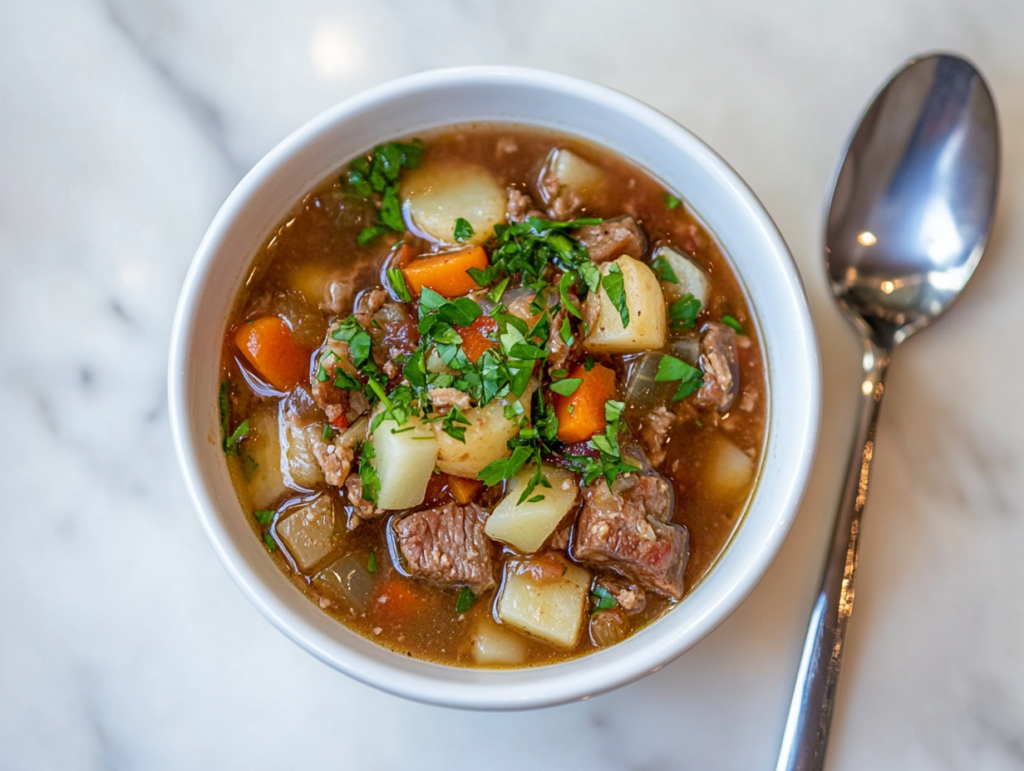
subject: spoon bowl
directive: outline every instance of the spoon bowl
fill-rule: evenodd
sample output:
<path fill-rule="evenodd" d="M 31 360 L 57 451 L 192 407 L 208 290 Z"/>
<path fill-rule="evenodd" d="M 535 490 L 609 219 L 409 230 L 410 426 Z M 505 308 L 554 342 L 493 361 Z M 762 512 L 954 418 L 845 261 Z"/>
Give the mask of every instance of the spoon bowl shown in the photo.
<path fill-rule="evenodd" d="M 938 318 L 959 295 L 978 264 L 993 223 L 999 175 L 999 132 L 994 102 L 984 80 L 973 65 L 958 56 L 938 54 L 912 60 L 896 73 L 870 104 L 850 142 L 836 178 L 826 222 L 825 253 L 830 285 L 842 309 L 864 338 L 863 379 L 855 439 L 820 588 L 811 615 L 776 771 L 818 771 L 823 765 L 847 624 L 852 613 L 858 541 L 875 446 L 877 419 L 892 351 L 910 335 Z"/>
<path fill-rule="evenodd" d="M 825 246 L 826 263 L 832 289 L 847 314 L 883 348 L 891 348 L 941 315 L 959 294 L 977 266 L 992 226 L 999 175 L 999 149 L 997 115 L 991 94 L 977 68 L 962 58 L 938 53 L 909 62 L 872 101 L 851 141 L 835 183 L 827 218 Z"/>

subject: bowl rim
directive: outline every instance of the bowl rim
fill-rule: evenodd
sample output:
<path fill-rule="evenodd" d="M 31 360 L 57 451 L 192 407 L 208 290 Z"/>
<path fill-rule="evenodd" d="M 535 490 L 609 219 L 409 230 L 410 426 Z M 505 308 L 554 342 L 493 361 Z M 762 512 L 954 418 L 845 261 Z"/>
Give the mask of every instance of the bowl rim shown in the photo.
<path fill-rule="evenodd" d="M 711 148 L 679 123 L 631 96 L 585 80 L 534 68 L 499 66 L 467 66 L 426 71 L 383 83 L 343 100 L 306 122 L 270 150 L 241 180 L 218 210 L 199 246 L 185 277 L 172 326 L 168 373 L 169 418 L 176 454 L 193 507 L 217 557 L 246 597 L 275 627 L 316 658 L 360 681 L 397 695 L 440 706 L 498 710 L 532 708 L 582 699 L 616 688 L 664 666 L 709 634 L 737 608 L 763 577 L 786 537 L 805 493 L 816 452 L 821 420 L 821 364 L 816 335 L 803 284 L 789 248 L 762 203 L 734 169 Z M 478 85 L 536 88 L 556 94 L 569 94 L 601 105 L 672 139 L 681 152 L 709 166 L 762 232 L 783 274 L 796 313 L 798 342 L 794 344 L 804 358 L 807 401 L 797 428 L 804 433 L 799 457 L 790 459 L 792 468 L 781 500 L 776 505 L 774 522 L 761 546 L 707 611 L 669 639 L 615 656 L 596 672 L 590 667 L 572 669 L 575 662 L 605 658 L 643 635 L 638 634 L 618 646 L 566 662 L 517 670 L 473 670 L 409 660 L 369 641 L 369 645 L 395 658 L 365 655 L 319 631 L 293 605 L 278 598 L 248 564 L 218 518 L 216 501 L 203 483 L 196 443 L 204 440 L 189 430 L 189 338 L 194 334 L 195 314 L 204 280 L 217 259 L 219 245 L 233 222 L 272 173 L 284 168 L 303 148 L 359 114 L 427 91 Z M 530 125 L 526 115 L 500 122 Z M 313 606 L 296 588 L 295 595 L 303 603 Z M 751 310 L 756 318 L 759 310 L 751 298 Z M 315 612 L 342 626 L 315 607 Z"/>

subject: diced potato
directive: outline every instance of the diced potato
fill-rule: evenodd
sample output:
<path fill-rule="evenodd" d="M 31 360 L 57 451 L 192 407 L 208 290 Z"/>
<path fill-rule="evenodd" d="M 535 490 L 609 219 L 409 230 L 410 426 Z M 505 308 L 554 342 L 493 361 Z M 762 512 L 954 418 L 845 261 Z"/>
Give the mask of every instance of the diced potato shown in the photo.
<path fill-rule="evenodd" d="M 405 174 L 400 189 L 404 212 L 414 226 L 440 242 L 455 244 L 454 230 L 457 218 L 467 219 L 475 234 L 463 244 L 482 244 L 492 235 L 494 225 L 505 222 L 506 194 L 488 170 L 476 165 L 454 165 L 446 163 L 440 166 L 428 166 Z"/>
<path fill-rule="evenodd" d="M 601 265 L 602 276 L 608 275 L 612 265 L 617 265 L 622 272 L 624 292 L 629 318 L 629 325 L 624 327 L 618 308 L 612 303 L 602 283 L 600 291 L 589 295 L 586 302 L 592 307 L 597 304 L 597 319 L 583 344 L 588 351 L 601 354 L 626 354 L 659 349 L 664 346 L 667 332 L 666 306 L 663 294 L 657 278 L 648 266 L 628 256 L 623 256 L 612 262 Z"/>
<path fill-rule="evenodd" d="M 536 467 L 530 464 L 519 471 L 509 482 L 506 495 L 493 510 L 485 525 L 485 532 L 490 538 L 503 542 L 524 553 L 531 553 L 539 549 L 574 505 L 579 492 L 574 473 L 565 469 L 546 465 L 543 470 L 552 488 L 537 486 L 531 493 L 530 498 L 522 503 L 518 503 L 524 489 Z M 542 496 L 542 500 L 530 502 L 537 496 Z"/>
<path fill-rule="evenodd" d="M 475 663 L 484 666 L 513 666 L 524 662 L 527 652 L 527 644 L 520 636 L 504 629 L 489 618 L 480 620 L 471 632 L 472 654 Z"/>
<path fill-rule="evenodd" d="M 438 442 L 431 428 L 422 424 L 418 417 L 410 416 L 407 423 L 400 427 L 394 420 L 384 420 L 373 433 L 372 439 L 376 457 L 372 462 L 380 479 L 380 488 L 377 505 L 384 509 L 407 509 L 423 503 L 427 486 L 438 460 Z"/>
<path fill-rule="evenodd" d="M 365 612 L 374 584 L 374 578 L 368 571 L 366 554 L 348 554 L 322 570 L 314 577 L 313 584 L 324 596 L 334 602 L 348 606 L 358 612 Z"/>
<path fill-rule="evenodd" d="M 240 452 L 243 456 L 248 456 L 254 464 L 247 480 L 247 486 L 254 509 L 270 509 L 286 490 L 281 467 L 282 455 L 279 432 L 278 410 L 276 404 L 268 400 L 259 406 L 249 419 L 250 423 L 249 433 L 241 445 Z"/>
<path fill-rule="evenodd" d="M 295 509 L 279 520 L 276 525 L 276 531 L 288 552 L 302 571 L 306 571 L 329 555 L 339 543 L 340 531 L 333 500 L 329 495 L 322 494 L 310 502 Z"/>
<path fill-rule="evenodd" d="M 653 256 L 654 262 L 662 257 L 677 277 L 678 283 L 674 283 L 663 281 L 661 285 L 665 299 L 669 302 L 674 302 L 687 294 L 691 294 L 700 302 L 702 307 L 707 304 L 708 297 L 709 281 L 703 270 L 699 267 L 688 257 L 667 246 L 657 248 Z"/>
<path fill-rule="evenodd" d="M 498 602 L 497 610 L 501 623 L 558 647 L 567 649 L 573 647 L 578 641 L 585 613 L 591 577 L 587 570 L 567 563 L 564 575 L 553 583 L 540 584 L 531 579 L 529 575 L 518 570 L 521 561 L 507 560 L 504 579 Z"/>
<path fill-rule="evenodd" d="M 548 157 L 543 175 L 545 179 L 552 178 L 556 179 L 560 187 L 567 187 L 584 197 L 586 193 L 596 191 L 604 182 L 605 178 L 604 173 L 601 169 L 586 161 L 577 154 L 565 149 L 554 149 Z"/>
<path fill-rule="evenodd" d="M 438 466 L 442 472 L 461 477 L 476 478 L 477 474 L 491 462 L 510 455 L 507 445 L 508 440 L 519 432 L 518 419 L 510 420 L 504 417 L 505 407 L 516 400 L 511 396 L 495 399 L 486 406 L 472 408 L 464 412 L 470 423 L 465 429 L 465 443 L 443 432 L 440 422 L 432 423 L 439 445 Z M 526 415 L 530 414 L 532 394 L 537 384 L 532 382 L 520 400 Z"/>
<path fill-rule="evenodd" d="M 730 440 L 720 436 L 710 455 L 711 473 L 709 480 L 718 490 L 721 495 L 728 496 L 737 495 L 747 490 L 753 478 L 754 472 L 754 460 Z"/>
<path fill-rule="evenodd" d="M 281 444 L 281 467 L 284 480 L 288 486 L 303 489 L 312 489 L 325 482 L 323 473 L 313 453 L 313 443 L 322 433 L 322 426 L 316 424 L 305 426 L 298 426 L 289 421 L 282 420 L 280 436 Z"/>

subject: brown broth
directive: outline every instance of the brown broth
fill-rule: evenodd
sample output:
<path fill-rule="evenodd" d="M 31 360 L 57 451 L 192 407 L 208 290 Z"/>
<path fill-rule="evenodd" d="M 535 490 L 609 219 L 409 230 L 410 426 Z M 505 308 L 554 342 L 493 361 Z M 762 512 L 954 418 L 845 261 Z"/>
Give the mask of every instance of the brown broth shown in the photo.
<path fill-rule="evenodd" d="M 745 388 L 754 408 L 722 416 L 684 406 L 684 418 L 673 435 L 662 471 L 672 482 L 677 495 L 673 522 L 686 526 L 690 536 L 690 555 L 684 576 L 688 594 L 718 561 L 741 519 L 756 480 L 730 497 L 715 493 L 707 483 L 709 454 L 724 435 L 760 464 L 765 437 L 767 389 L 763 356 L 746 298 L 719 247 L 685 204 L 669 209 L 664 186 L 646 172 L 613 153 L 586 142 L 553 132 L 515 125 L 470 125 L 424 133 L 426 164 L 472 161 L 488 168 L 502 186 L 516 185 L 540 201 L 535 185 L 545 158 L 554 147 L 569 148 L 603 170 L 609 180 L 604 193 L 592 197 L 582 215 L 609 218 L 628 213 L 637 219 L 649 238 L 648 256 L 659 245 L 672 245 L 691 256 L 711 278 L 711 300 L 706 311 L 714 319 L 728 313 L 740 322 L 745 332 L 739 352 L 741 395 Z M 277 539 L 271 558 L 310 599 L 350 629 L 400 654 L 456 666 L 474 666 L 469 631 L 474 621 L 491 614 L 500 588 L 488 591 L 465 614 L 456 614 L 457 589 L 438 589 L 405 577 L 396 568 L 386 535 L 391 517 L 383 517 L 346 532 L 337 551 L 303 575 Z M 353 291 L 379 285 L 382 262 L 400 236 L 386 236 L 366 248 L 359 247 L 355 236 L 372 221 L 373 209 L 338 182 L 342 166 L 299 201 L 255 256 L 250 280 L 240 292 L 223 350 L 223 378 L 232 384 L 231 426 L 250 416 L 260 404 L 282 397 L 250 374 L 233 341 L 235 330 L 280 300 L 284 291 L 298 292 L 315 307 L 322 277 L 341 269 L 354 276 Z M 360 612 L 324 595 L 311 582 L 315 571 L 347 552 L 368 560 L 371 551 L 376 561 L 373 590 L 366 609 Z M 585 654 L 596 649 L 585 629 L 572 651 L 558 650 L 523 636 L 528 653 L 522 666 L 551 663 Z M 677 603 L 648 591 L 646 609 L 630 618 L 633 633 L 660 617 Z M 286 489 L 276 502 L 277 518 L 293 504 L 317 493 L 332 495 L 338 512 L 348 508 L 343 494 L 335 488 L 324 491 Z M 253 511 L 243 454 L 229 458 L 240 499 L 247 511 Z M 305 328 L 303 340 L 313 347 L 324 337 L 329 317 L 322 313 Z M 430 491 L 438 502 L 452 499 L 440 484 Z M 503 152 L 503 138 L 514 138 L 516 152 Z M 256 537 L 264 537 L 264 528 L 250 518 Z"/>

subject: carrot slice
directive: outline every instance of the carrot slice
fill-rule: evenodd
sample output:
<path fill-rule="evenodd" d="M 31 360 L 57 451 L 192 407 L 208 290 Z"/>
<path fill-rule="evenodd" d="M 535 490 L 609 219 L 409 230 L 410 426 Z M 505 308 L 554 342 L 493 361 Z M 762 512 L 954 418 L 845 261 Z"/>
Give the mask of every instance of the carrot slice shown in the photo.
<path fill-rule="evenodd" d="M 557 435 L 560 440 L 567 443 L 582 442 L 590 439 L 595 434 L 604 430 L 607 424 L 605 413 L 605 403 L 615 395 L 616 385 L 614 371 L 598 363 L 588 372 L 583 364 L 579 364 L 569 373 L 569 378 L 578 378 L 583 381 L 570 396 L 554 395 L 553 399 L 559 426 Z"/>
<path fill-rule="evenodd" d="M 309 377 L 309 363 L 312 350 L 299 344 L 289 326 L 281 319 L 275 316 L 268 316 L 259 318 L 240 327 L 235 334 L 235 344 L 260 375 L 276 389 L 285 391 Z"/>
<path fill-rule="evenodd" d="M 477 498 L 483 489 L 483 483 L 478 480 L 455 476 L 448 476 L 448 485 L 449 491 L 458 503 L 464 505 L 468 504 Z"/>
<path fill-rule="evenodd" d="M 463 341 L 463 349 L 468 359 L 475 363 L 480 356 L 488 349 L 497 346 L 497 342 L 486 337 L 487 333 L 493 334 L 499 328 L 496 320 L 489 316 L 480 316 L 468 327 L 457 326 L 456 328 Z"/>
<path fill-rule="evenodd" d="M 376 597 L 376 601 L 372 603 L 374 614 L 379 620 L 399 623 L 409 620 L 422 605 L 422 601 L 411 587 L 408 579 L 393 577 L 385 580 L 381 585 Z"/>
<path fill-rule="evenodd" d="M 487 255 L 483 247 L 473 246 L 458 251 L 415 260 L 402 267 L 408 285 L 413 294 L 419 296 L 424 286 L 449 299 L 467 294 L 478 286 L 466 271 L 471 268 L 484 269 L 489 265 Z"/>

